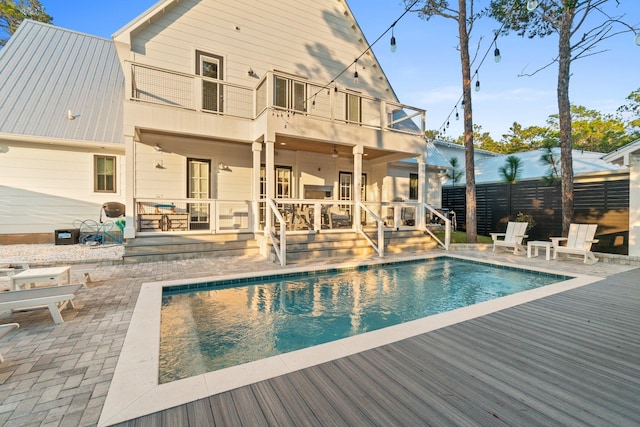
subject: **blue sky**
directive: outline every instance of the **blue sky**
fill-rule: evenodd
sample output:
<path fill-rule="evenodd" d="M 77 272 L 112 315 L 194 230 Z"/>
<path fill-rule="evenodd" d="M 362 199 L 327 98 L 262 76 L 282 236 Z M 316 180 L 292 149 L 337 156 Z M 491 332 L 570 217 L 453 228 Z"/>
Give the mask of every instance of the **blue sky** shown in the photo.
<path fill-rule="evenodd" d="M 555 64 L 530 77 L 518 77 L 524 73 L 531 73 L 547 64 L 556 56 L 558 38 L 552 35 L 544 39 L 521 38 L 514 34 L 497 38 L 503 61 L 496 63 L 493 59 L 493 31 L 500 26 L 494 21 L 486 17 L 477 23 L 472 34 L 472 56 L 478 50 L 478 57 L 471 73 L 477 69 L 481 86 L 480 92 L 473 92 L 474 123 L 478 124 L 495 139 L 508 132 L 514 121 L 524 126 L 544 125 L 549 115 L 557 113 L 556 89 L 557 68 Z M 449 115 L 450 127 L 445 131 L 448 136 L 456 137 L 463 133 L 462 120 L 456 121 L 452 111 L 461 94 L 461 76 L 459 54 L 457 50 L 457 25 L 455 21 L 437 17 L 425 22 L 410 12 L 396 24 L 394 31 L 398 47 L 396 53 L 391 53 L 389 47 L 390 32 L 372 48 L 402 103 L 427 110 L 427 129 L 438 129 L 444 126 Z M 570 89 L 570 102 L 606 113 L 613 113 L 631 92 L 640 88 L 640 46 L 635 45 L 633 33 L 626 33 L 604 42 L 597 50 L 608 50 L 603 53 L 573 62 Z M 107 38 L 154 4 L 156 0 L 114 1 L 41 0 L 48 13 L 54 17 L 54 25 Z M 372 44 L 404 11 L 401 0 L 347 0 L 368 41 Z M 636 27 L 640 26 L 640 10 L 636 0 L 623 0 L 618 8 L 614 8 L 615 0 L 608 1 L 612 15 L 625 15 L 624 21 Z M 478 64 L 486 52 L 490 52 L 479 69 Z M 477 0 L 478 5 L 488 4 L 488 0 Z"/>

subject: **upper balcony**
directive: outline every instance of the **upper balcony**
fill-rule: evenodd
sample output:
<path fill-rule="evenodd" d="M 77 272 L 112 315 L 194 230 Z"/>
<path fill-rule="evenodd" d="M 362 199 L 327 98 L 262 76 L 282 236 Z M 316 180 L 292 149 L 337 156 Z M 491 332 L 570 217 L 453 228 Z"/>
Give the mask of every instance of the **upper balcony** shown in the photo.
<path fill-rule="evenodd" d="M 284 73 L 273 71 L 261 77 L 254 88 L 196 75 L 177 72 L 137 63 L 127 63 L 130 68 L 128 87 L 128 99 L 146 105 L 174 107 L 189 112 L 193 111 L 210 115 L 218 120 L 240 119 L 250 122 L 259 118 L 269 111 L 276 117 L 303 117 L 314 122 L 326 122 L 343 130 L 353 126 L 374 131 L 423 137 L 425 128 L 425 110 L 420 109 L 388 100 L 379 99 L 354 91 L 314 82 Z M 202 122 L 201 118 L 192 120 L 193 125 Z M 215 126 L 217 133 L 225 127 Z M 187 116 L 182 116 L 182 122 L 189 121 Z M 326 124 L 321 126 L 317 128 L 326 128 Z"/>

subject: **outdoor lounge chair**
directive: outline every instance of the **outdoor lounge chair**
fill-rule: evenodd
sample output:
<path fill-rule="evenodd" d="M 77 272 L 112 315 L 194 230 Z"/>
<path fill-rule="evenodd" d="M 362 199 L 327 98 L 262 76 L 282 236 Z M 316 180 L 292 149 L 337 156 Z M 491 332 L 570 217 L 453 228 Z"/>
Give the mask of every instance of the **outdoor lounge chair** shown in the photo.
<path fill-rule="evenodd" d="M 11 331 L 20 327 L 18 323 L 9 323 L 7 324 L 1 324 L 0 327 L 0 338 L 4 337 L 7 334 Z M 4 359 L 1 352 L 0 354 L 0 363 L 4 362 Z"/>
<path fill-rule="evenodd" d="M 584 263 L 592 265 L 598 262 L 598 260 L 591 251 L 591 247 L 593 243 L 597 243 L 599 239 L 594 239 L 595 233 L 597 228 L 597 224 L 574 224 L 570 224 L 569 232 L 567 237 L 551 237 L 554 251 L 553 259 L 556 259 L 558 253 L 563 253 L 571 255 L 582 255 L 584 258 Z M 562 246 L 561 242 L 567 242 Z"/>
<path fill-rule="evenodd" d="M 508 222 L 507 228 L 505 233 L 490 233 L 493 243 L 493 251 L 495 252 L 497 246 L 510 248 L 513 247 L 514 249 L 513 253 L 517 255 L 526 252 L 522 244 L 523 239 L 527 237 L 526 230 L 528 226 L 528 222 Z M 503 240 L 499 238 L 503 236 Z"/>
<path fill-rule="evenodd" d="M 84 286 L 81 284 L 74 284 L 70 285 L 54 286 L 13 291 L 0 293 L 0 312 L 30 308 L 40 306 L 46 306 L 49 310 L 53 319 L 56 324 L 63 323 L 61 312 L 68 303 L 74 308 L 72 300 L 76 295 L 79 289 Z"/>

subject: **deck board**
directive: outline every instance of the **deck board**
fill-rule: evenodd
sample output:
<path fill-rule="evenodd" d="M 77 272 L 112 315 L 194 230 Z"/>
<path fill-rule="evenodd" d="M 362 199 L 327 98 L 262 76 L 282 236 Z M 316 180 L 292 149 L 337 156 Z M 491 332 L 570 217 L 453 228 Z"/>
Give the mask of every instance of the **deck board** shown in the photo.
<path fill-rule="evenodd" d="M 164 426 L 201 425 L 215 419 L 215 425 L 443 425 L 573 425 L 636 426 L 640 417 L 640 269 L 616 275 L 595 283 L 411 338 L 238 389 L 123 423 L 128 426 L 160 425 Z"/>

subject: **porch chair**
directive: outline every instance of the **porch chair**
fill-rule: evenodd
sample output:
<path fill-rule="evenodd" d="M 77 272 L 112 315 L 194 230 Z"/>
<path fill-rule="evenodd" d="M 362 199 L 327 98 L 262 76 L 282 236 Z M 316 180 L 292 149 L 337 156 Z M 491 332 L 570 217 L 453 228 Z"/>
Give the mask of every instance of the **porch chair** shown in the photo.
<path fill-rule="evenodd" d="M 513 222 L 509 221 L 505 233 L 490 233 L 493 243 L 493 251 L 495 252 L 497 246 L 509 248 L 514 247 L 513 253 L 516 255 L 525 253 L 526 251 L 522 244 L 524 238 L 529 237 L 525 234 L 528 226 L 528 222 Z M 501 236 L 504 239 L 500 239 Z"/>
<path fill-rule="evenodd" d="M 599 261 L 590 250 L 593 243 L 597 243 L 599 240 L 594 238 L 597 227 L 597 224 L 574 224 L 570 224 L 569 232 L 567 237 L 551 237 L 554 253 L 553 258 L 556 259 L 558 253 L 564 253 L 568 255 L 583 255 L 585 264 L 593 265 Z M 561 242 L 566 242 L 562 246 Z"/>

